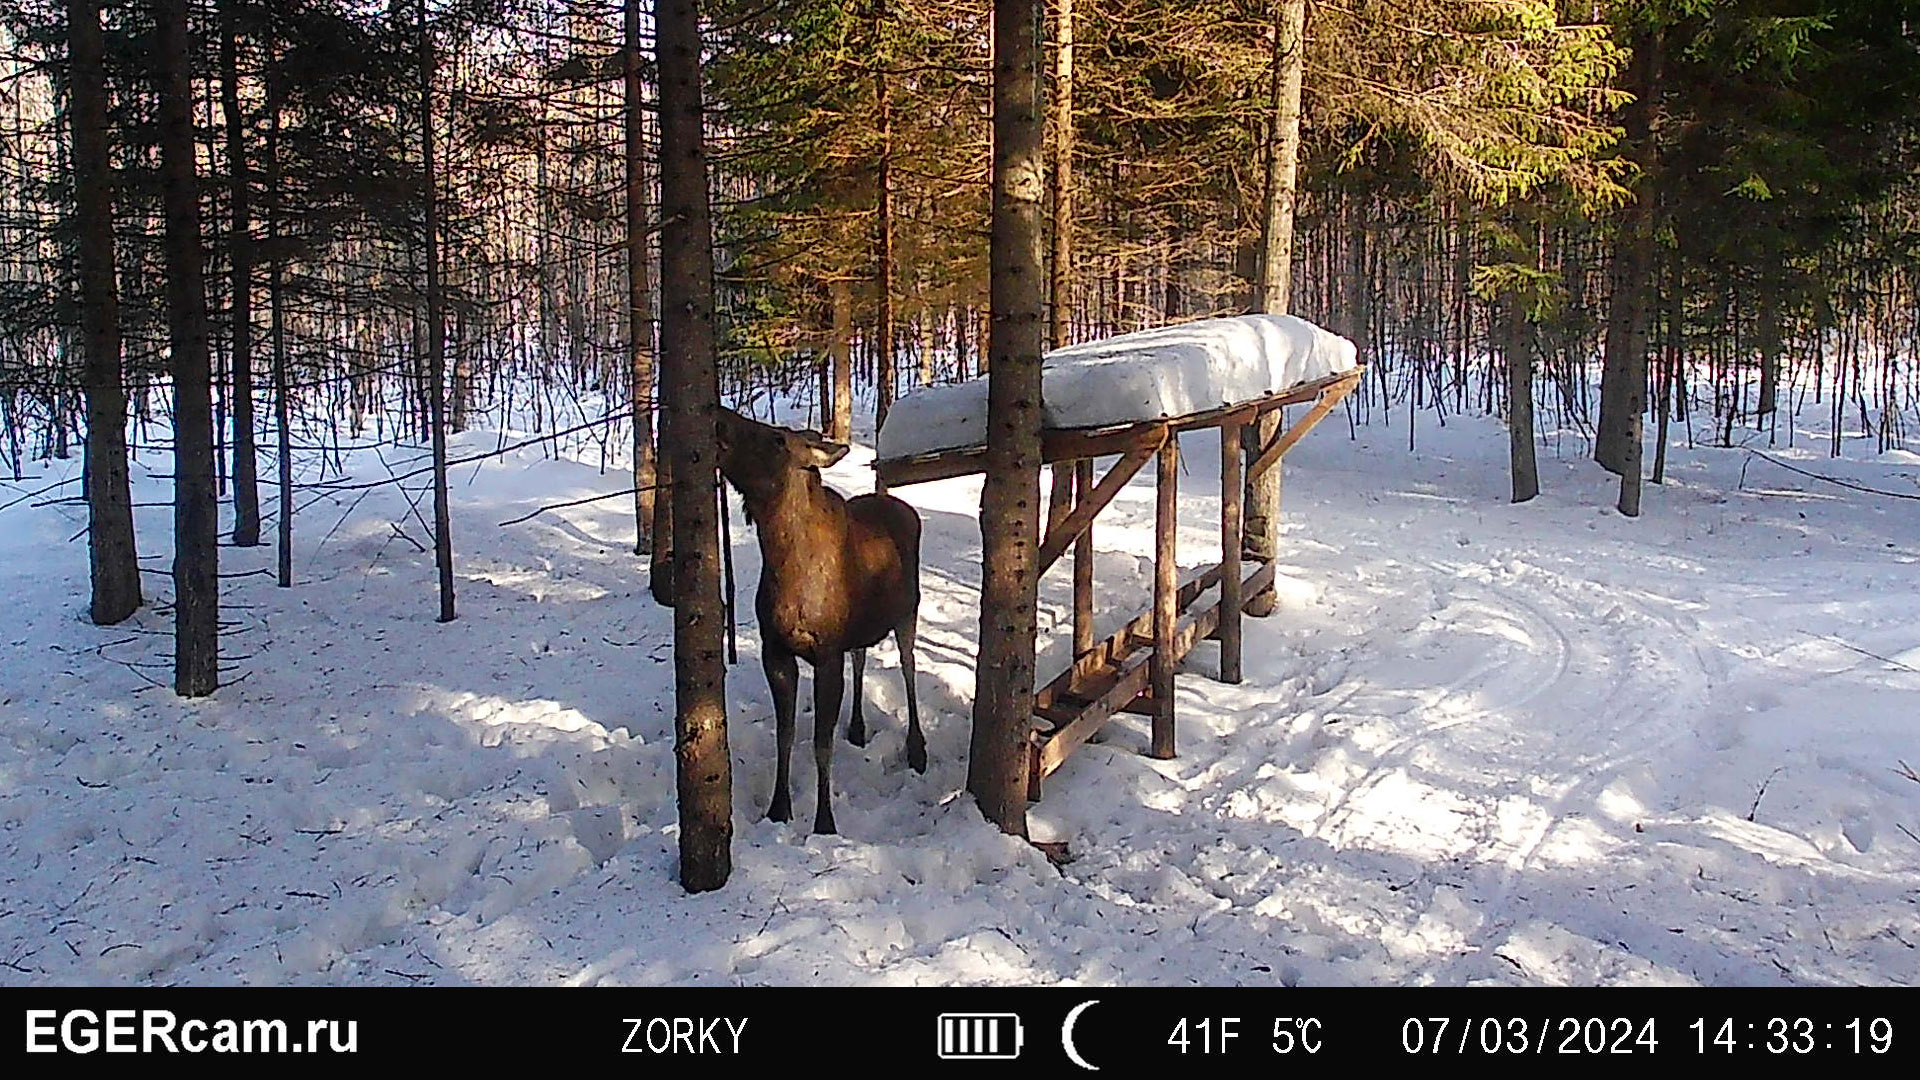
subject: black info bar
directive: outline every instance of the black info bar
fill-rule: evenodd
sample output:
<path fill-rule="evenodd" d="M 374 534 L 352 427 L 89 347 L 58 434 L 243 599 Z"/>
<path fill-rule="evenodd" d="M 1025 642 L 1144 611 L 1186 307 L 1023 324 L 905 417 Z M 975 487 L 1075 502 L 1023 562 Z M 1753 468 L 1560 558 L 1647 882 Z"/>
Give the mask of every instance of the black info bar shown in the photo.
<path fill-rule="evenodd" d="M 542 1060 L 644 1063 L 653 1068 L 854 1059 L 961 1075 L 1068 1075 L 1160 1065 L 1412 1062 L 1417 1059 L 1468 1058 L 1485 1068 L 1505 1059 L 1525 1068 L 1577 1058 L 1694 1060 L 1837 1059 L 1910 1071 L 1920 1058 L 1920 991 L 1891 989 L 1199 988 L 195 988 L 107 989 L 18 987 L 0 991 L 0 1007 L 11 1013 L 13 1035 L 0 1060 L 42 1069 L 72 1059 L 182 1056 L 244 1069 L 261 1057 L 385 1061 L 428 1055 L 438 1063 L 492 1064 L 535 1045 Z"/>

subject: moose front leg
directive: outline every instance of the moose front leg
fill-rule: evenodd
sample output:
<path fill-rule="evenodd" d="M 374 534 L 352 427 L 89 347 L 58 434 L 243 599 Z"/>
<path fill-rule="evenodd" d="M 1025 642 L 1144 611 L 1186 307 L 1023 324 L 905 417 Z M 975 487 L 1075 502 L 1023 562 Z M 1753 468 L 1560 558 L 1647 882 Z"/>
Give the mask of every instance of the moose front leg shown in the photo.
<path fill-rule="evenodd" d="M 823 652 L 814 661 L 815 717 L 814 749 L 817 769 L 817 806 L 815 824 L 815 833 L 832 834 L 836 832 L 831 802 L 831 763 L 835 730 L 843 693 L 845 652 Z"/>
<path fill-rule="evenodd" d="M 774 701 L 777 729 L 777 756 L 775 789 L 767 815 L 769 819 L 778 822 L 788 822 L 792 816 L 790 796 L 790 754 L 795 738 L 795 713 L 798 675 L 795 655 L 769 640 L 763 643 L 763 666 Z"/>

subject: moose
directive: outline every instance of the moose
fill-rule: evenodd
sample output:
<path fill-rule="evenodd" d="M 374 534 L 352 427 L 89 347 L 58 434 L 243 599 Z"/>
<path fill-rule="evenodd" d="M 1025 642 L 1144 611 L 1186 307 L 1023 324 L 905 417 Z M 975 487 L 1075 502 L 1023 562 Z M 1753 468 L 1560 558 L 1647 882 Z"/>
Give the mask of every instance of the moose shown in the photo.
<path fill-rule="evenodd" d="M 775 704 L 778 755 L 775 789 L 767 817 L 780 823 L 791 819 L 789 759 L 795 736 L 798 659 L 805 659 L 814 671 L 815 715 L 814 749 L 818 772 L 815 832 L 835 834 L 830 778 L 833 738 L 843 694 L 845 657 L 851 652 L 854 692 L 848 738 L 857 747 L 867 743 L 862 690 L 866 651 L 892 632 L 900 654 L 908 707 L 907 759 L 914 771 L 925 773 L 928 754 L 917 711 L 914 652 L 919 598 L 920 517 L 910 505 L 888 494 L 865 494 L 847 500 L 824 483 L 818 471 L 839 461 L 850 449 L 819 434 L 770 426 L 723 407 L 717 414 L 720 472 L 742 495 L 750 523 L 756 527 L 763 561 L 755 606 L 762 637 L 762 663 Z"/>

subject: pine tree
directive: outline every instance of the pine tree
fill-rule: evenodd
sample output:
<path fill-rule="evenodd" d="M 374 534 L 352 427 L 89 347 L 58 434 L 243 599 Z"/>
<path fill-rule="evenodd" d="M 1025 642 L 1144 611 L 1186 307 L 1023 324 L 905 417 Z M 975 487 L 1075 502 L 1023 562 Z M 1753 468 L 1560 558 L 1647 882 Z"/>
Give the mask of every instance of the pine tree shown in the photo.
<path fill-rule="evenodd" d="M 126 443 L 127 403 L 124 389 L 115 258 L 113 198 L 108 154 L 107 107 L 100 9 L 98 0 L 67 0 L 75 212 L 80 234 L 75 253 L 81 297 L 87 419 L 86 470 L 92 620 L 99 625 L 115 624 L 130 616 L 142 603 L 129 481 Z"/>
<path fill-rule="evenodd" d="M 195 140 L 186 0 L 154 0 L 152 6 L 157 28 L 153 60 L 158 93 L 168 279 L 168 302 L 174 391 L 175 489 L 174 507 L 176 654 L 175 689 L 183 697 L 210 695 L 218 687 L 218 519 L 214 480 L 214 438 L 211 393 L 211 368 Z"/>
<path fill-rule="evenodd" d="M 660 0 L 655 12 L 660 92 L 662 214 L 662 388 L 665 407 L 662 443 L 670 460 L 673 543 L 674 642 L 676 706 L 676 755 L 680 817 L 680 881 L 690 893 L 722 888 L 730 876 L 732 823 L 731 764 L 728 747 L 716 494 L 718 385 L 714 333 L 713 269 L 701 67 L 701 40 L 697 0 Z"/>
<path fill-rule="evenodd" d="M 1041 202 L 1044 186 L 1044 123 L 1040 98 L 1040 5 L 1037 0 L 994 0 L 993 210 L 991 240 L 991 361 L 988 396 L 988 430 L 981 510 L 983 562 L 979 648 L 968 786 L 987 818 L 1006 832 L 1026 836 L 1027 742 L 1035 669 L 1040 448 L 1043 269 Z"/>

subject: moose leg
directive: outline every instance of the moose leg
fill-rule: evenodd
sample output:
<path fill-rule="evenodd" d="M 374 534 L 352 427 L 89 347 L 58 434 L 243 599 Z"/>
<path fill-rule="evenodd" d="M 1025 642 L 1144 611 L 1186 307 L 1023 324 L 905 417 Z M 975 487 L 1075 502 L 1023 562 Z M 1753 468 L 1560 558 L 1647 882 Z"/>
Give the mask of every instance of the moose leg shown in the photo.
<path fill-rule="evenodd" d="M 924 774 L 928 765 L 926 745 L 917 710 L 917 684 L 915 664 L 915 644 L 917 629 L 917 613 L 911 613 L 895 630 L 895 638 L 899 653 L 908 704 L 909 727 L 906 746 L 908 763 L 915 772 Z"/>
<path fill-rule="evenodd" d="M 863 686 L 866 649 L 860 648 L 851 651 L 852 663 L 852 687 L 851 718 L 848 731 L 849 742 L 855 746 L 863 747 L 867 744 L 868 738 L 863 716 Z"/>
<path fill-rule="evenodd" d="M 836 832 L 831 803 L 831 761 L 834 737 L 844 686 L 845 653 L 823 651 L 814 662 L 815 716 L 814 748 L 817 768 L 817 808 L 815 822 L 815 833 L 832 834 Z"/>
<path fill-rule="evenodd" d="M 788 822 L 792 816 L 790 796 L 790 754 L 795 738 L 795 712 L 798 674 L 795 655 L 769 640 L 763 642 L 763 666 L 774 701 L 777 726 L 777 758 L 775 791 L 766 817 L 777 822 Z"/>

